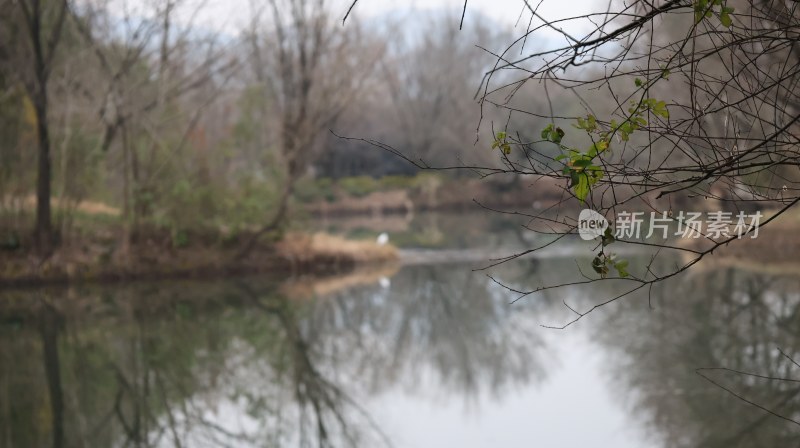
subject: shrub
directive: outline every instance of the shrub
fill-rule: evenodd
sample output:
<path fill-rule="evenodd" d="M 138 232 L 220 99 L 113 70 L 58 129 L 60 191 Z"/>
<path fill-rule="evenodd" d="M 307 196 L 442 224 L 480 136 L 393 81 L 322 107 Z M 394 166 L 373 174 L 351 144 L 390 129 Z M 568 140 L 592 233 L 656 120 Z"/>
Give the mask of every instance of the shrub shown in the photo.
<path fill-rule="evenodd" d="M 310 178 L 302 178 L 295 184 L 294 198 L 302 203 L 307 203 L 318 202 L 324 200 L 330 202 L 335 201 L 335 195 L 333 189 L 333 181 L 329 178 L 312 179 Z"/>
<path fill-rule="evenodd" d="M 343 178 L 339 182 L 339 184 L 342 189 L 349 194 L 356 197 L 363 197 L 373 192 L 378 191 L 379 183 L 374 178 L 367 176 L 358 176 L 356 177 Z"/>

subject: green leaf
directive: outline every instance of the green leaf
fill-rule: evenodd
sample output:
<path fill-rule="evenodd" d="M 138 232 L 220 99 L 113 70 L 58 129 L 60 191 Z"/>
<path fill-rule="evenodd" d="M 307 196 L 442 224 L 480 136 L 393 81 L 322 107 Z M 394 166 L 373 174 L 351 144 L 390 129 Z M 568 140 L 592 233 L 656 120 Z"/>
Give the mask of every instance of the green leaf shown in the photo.
<path fill-rule="evenodd" d="M 618 274 L 621 278 L 625 278 L 629 276 L 629 274 L 627 270 L 628 264 L 629 264 L 627 260 L 621 260 L 621 261 L 614 263 L 614 268 L 617 270 Z"/>
<path fill-rule="evenodd" d="M 585 203 L 590 190 L 589 180 L 588 177 L 585 173 L 579 173 L 577 184 L 573 185 L 575 195 L 580 201 Z"/>
<path fill-rule="evenodd" d="M 592 262 L 592 267 L 595 272 L 600 273 L 602 272 L 603 263 L 601 259 L 599 257 L 595 257 Z"/>
<path fill-rule="evenodd" d="M 504 154 L 508 155 L 511 151 L 511 145 L 507 141 L 507 133 L 501 131 L 496 134 L 496 138 L 492 145 L 492 149 L 499 148 L 503 151 Z"/>
<path fill-rule="evenodd" d="M 595 117 L 591 114 L 585 119 L 580 117 L 576 118 L 577 124 L 572 125 L 579 129 L 584 129 L 589 133 L 593 132 L 597 130 L 597 122 Z"/>
<path fill-rule="evenodd" d="M 592 161 L 591 159 L 583 158 L 575 160 L 572 163 L 573 167 L 581 168 L 585 168 L 591 165 Z"/>
<path fill-rule="evenodd" d="M 634 82 L 636 86 L 636 87 L 640 87 L 644 84 L 643 83 L 641 79 L 637 77 L 638 78 L 635 78 Z"/>
<path fill-rule="evenodd" d="M 543 139 L 550 140 L 549 136 L 554 127 L 554 124 L 550 124 L 542 130 L 541 134 L 541 138 Z"/>
<path fill-rule="evenodd" d="M 730 28 L 732 24 L 732 20 L 729 14 L 723 10 L 720 14 L 720 21 L 723 26 L 727 28 Z"/>
<path fill-rule="evenodd" d="M 575 187 L 580 181 L 580 174 L 576 171 L 572 170 L 571 167 L 568 167 L 570 171 L 569 170 L 570 178 L 570 188 Z"/>
<path fill-rule="evenodd" d="M 594 166 L 591 166 L 586 169 L 590 171 L 588 171 L 591 175 L 589 179 L 590 186 L 595 184 L 603 177 L 604 173 L 604 171 L 598 167 Z"/>
<path fill-rule="evenodd" d="M 598 255 L 593 259 L 592 263 L 592 267 L 595 272 L 599 274 L 604 278 L 608 273 L 608 268 L 605 263 L 605 260 Z"/>
<path fill-rule="evenodd" d="M 588 154 L 592 157 L 596 156 L 596 155 L 601 153 L 607 149 L 609 145 L 608 141 L 604 139 L 597 141 L 590 150 Z"/>
<path fill-rule="evenodd" d="M 613 232 L 611 229 L 611 227 L 607 227 L 603 235 L 602 236 L 602 246 L 605 247 L 615 242 L 616 240 Z"/>
<path fill-rule="evenodd" d="M 556 128 L 555 135 L 552 140 L 556 143 L 560 143 L 565 134 L 565 130 L 564 132 L 560 127 Z"/>

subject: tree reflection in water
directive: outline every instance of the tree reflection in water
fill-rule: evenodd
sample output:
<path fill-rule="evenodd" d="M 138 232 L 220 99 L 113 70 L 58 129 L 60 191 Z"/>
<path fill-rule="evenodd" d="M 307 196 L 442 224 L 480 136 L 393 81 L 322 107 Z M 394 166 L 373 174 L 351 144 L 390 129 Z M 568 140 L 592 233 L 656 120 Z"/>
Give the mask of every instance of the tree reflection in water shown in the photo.
<path fill-rule="evenodd" d="M 696 373 L 697 368 L 723 368 L 771 377 L 800 379 L 800 369 L 789 357 L 800 360 L 800 276 L 760 274 L 730 268 L 718 270 L 699 271 L 653 290 L 652 298 L 653 312 L 636 300 L 624 301 L 613 314 L 593 323 L 597 338 L 617 356 L 610 364 L 621 396 L 631 396 L 632 410 L 662 438 L 666 447 L 771 447 L 796 446 L 800 436 L 800 427 L 764 412 L 734 396 L 732 392 L 770 410 L 797 420 L 800 415 L 800 382 L 760 378 L 724 370 L 709 370 L 700 372 L 722 387 L 717 387 Z"/>
<path fill-rule="evenodd" d="M 340 281 L 347 287 L 316 296 L 277 284 L 253 279 L 212 283 L 183 283 L 5 292 L 0 297 L 0 446 L 18 447 L 173 446 L 391 446 L 366 404 L 380 395 L 400 390 L 407 395 L 433 390 L 445 397 L 469 402 L 484 397 L 500 399 L 543 380 L 559 361 L 554 349 L 561 332 L 538 327 L 567 317 L 562 302 L 591 307 L 591 298 L 614 292 L 572 289 L 559 293 L 548 291 L 509 307 L 513 294 L 463 265 L 406 266 L 391 278 L 391 287 L 380 287 L 377 281 Z M 729 269 L 695 273 L 652 291 L 650 309 L 646 296 L 621 301 L 568 331 L 586 331 L 603 354 L 619 399 L 630 404 L 635 423 L 648 425 L 656 443 L 671 447 L 790 446 L 798 437 L 798 428 L 747 404 L 695 374 L 698 367 L 721 367 L 782 378 L 800 378 L 800 369 L 777 351 L 778 346 L 795 359 L 800 358 L 800 277 L 767 275 Z M 757 403 L 796 420 L 800 414 L 799 383 L 768 380 L 718 370 L 706 372 L 712 379 Z M 503 268 L 504 281 L 529 288 L 545 279 L 557 282 L 573 259 L 538 263 L 523 261 Z"/>
<path fill-rule="evenodd" d="M 508 299 L 484 277 L 472 275 L 468 268 L 451 266 L 406 268 L 393 279 L 391 291 L 376 285 L 350 289 L 314 299 L 287 298 L 275 284 L 249 280 L 210 285 L 154 285 L 135 287 L 73 289 L 51 293 L 46 306 L 29 307 L 32 292 L 7 292 L 2 298 L 0 397 L 5 408 L 0 415 L 0 438 L 6 446 L 52 446 L 52 440 L 63 440 L 63 446 L 390 446 L 376 422 L 359 405 L 360 400 L 402 384 L 412 385 L 426 374 L 451 393 L 466 399 L 480 393 L 500 394 L 515 385 L 523 385 L 543 374 L 535 354 L 540 347 L 537 337 L 520 324 L 506 304 Z M 64 410 L 58 411 L 58 394 L 53 393 L 52 378 L 59 380 Z M 61 373 L 51 359 L 60 355 Z"/>

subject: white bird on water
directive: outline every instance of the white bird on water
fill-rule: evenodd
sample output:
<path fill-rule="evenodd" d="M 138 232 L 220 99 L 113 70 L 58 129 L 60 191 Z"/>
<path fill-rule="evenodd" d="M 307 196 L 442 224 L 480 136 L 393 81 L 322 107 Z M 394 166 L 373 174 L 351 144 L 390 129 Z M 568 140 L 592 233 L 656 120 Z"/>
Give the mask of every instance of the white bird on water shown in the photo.
<path fill-rule="evenodd" d="M 378 236 L 376 241 L 378 245 L 384 245 L 388 243 L 389 239 L 389 238 L 388 234 L 384 232 L 385 233 L 382 233 Z"/>

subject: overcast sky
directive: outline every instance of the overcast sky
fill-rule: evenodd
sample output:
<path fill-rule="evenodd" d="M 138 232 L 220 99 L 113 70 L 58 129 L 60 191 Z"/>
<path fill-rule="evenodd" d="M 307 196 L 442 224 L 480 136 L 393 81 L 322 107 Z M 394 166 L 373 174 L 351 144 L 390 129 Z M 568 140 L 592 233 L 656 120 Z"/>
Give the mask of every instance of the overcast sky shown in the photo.
<path fill-rule="evenodd" d="M 451 9 L 457 12 L 462 11 L 464 0 L 360 0 L 356 7 L 360 15 L 380 14 L 395 9 L 400 5 L 407 7 L 411 5 L 418 9 Z M 468 0 L 467 13 L 475 12 L 485 14 L 500 22 L 512 25 L 516 22 L 524 5 L 524 0 Z M 540 14 L 549 19 L 561 18 L 573 15 L 577 12 L 586 11 L 596 0 L 543 0 L 538 8 Z M 539 0 L 528 0 L 530 5 L 535 6 L 539 3 Z"/>
<path fill-rule="evenodd" d="M 407 15 L 411 10 L 452 10 L 454 23 L 458 23 L 464 0 L 359 0 L 354 12 L 361 21 L 389 14 Z M 249 20 L 249 0 L 208 0 L 200 19 L 203 25 L 233 33 L 245 27 Z M 510 29 L 516 24 L 524 6 L 524 0 L 468 0 L 467 16 L 480 14 L 488 16 L 498 23 L 506 25 Z M 597 10 L 597 0 L 528 0 L 529 4 L 536 6 L 541 1 L 538 10 L 539 14 L 549 20 L 553 20 L 588 13 L 593 6 Z M 333 13 L 342 18 L 351 0 L 333 0 Z M 567 31 L 574 32 L 589 25 L 587 21 L 582 24 L 576 23 L 564 25 Z M 518 27 L 525 29 L 530 15 L 525 13 Z M 550 37 L 554 36 L 556 32 L 551 32 Z"/>

